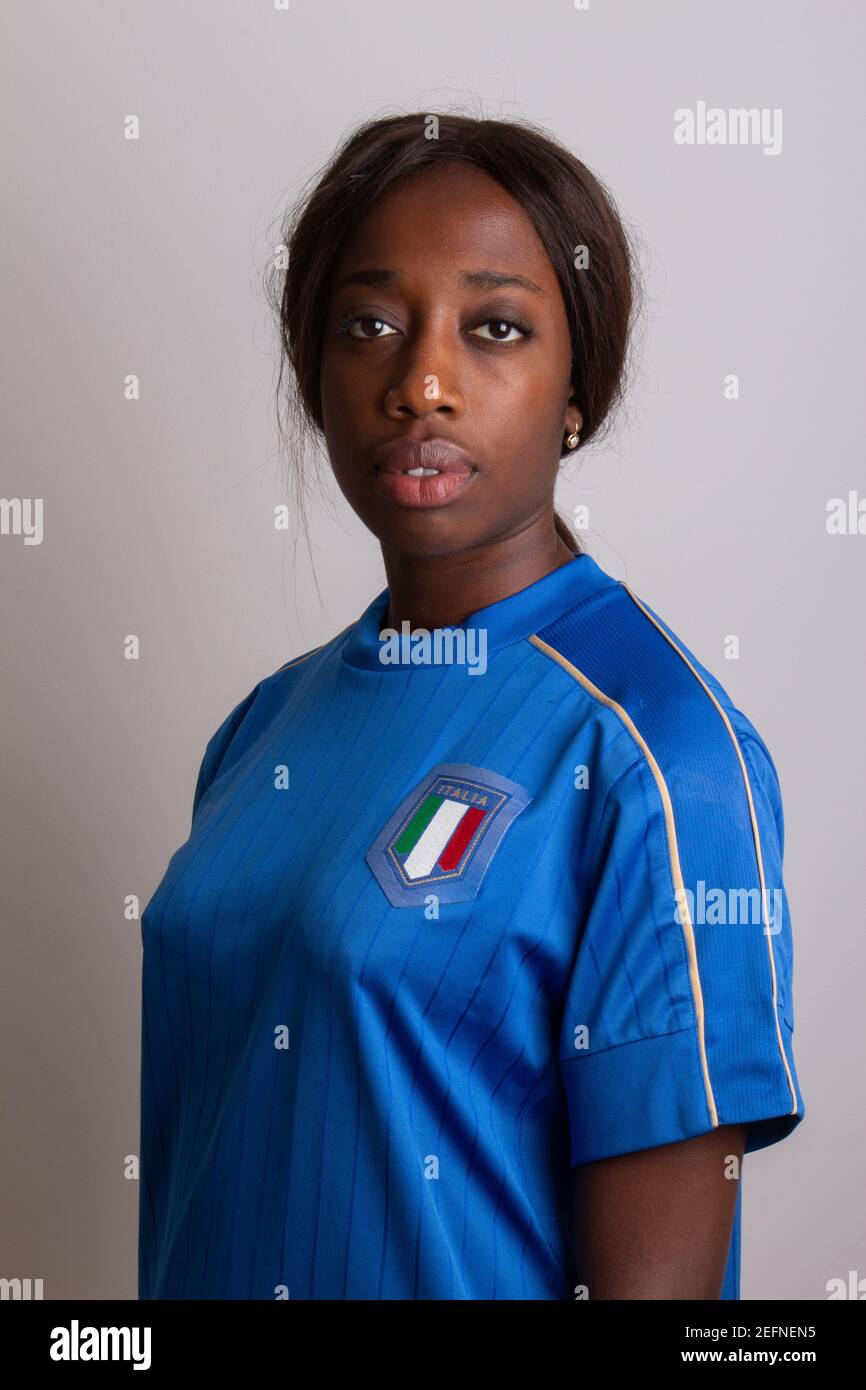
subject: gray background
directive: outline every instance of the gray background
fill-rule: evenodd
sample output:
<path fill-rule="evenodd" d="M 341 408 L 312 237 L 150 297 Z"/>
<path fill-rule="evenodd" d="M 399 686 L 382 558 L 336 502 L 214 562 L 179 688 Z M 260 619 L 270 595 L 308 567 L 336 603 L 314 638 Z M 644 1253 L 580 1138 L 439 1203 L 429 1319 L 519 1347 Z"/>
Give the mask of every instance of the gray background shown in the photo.
<path fill-rule="evenodd" d="M 795 1056 L 808 1115 L 793 1137 L 745 1160 L 742 1298 L 824 1299 L 830 1276 L 865 1275 L 863 1056 L 864 571 L 866 536 L 828 536 L 826 501 L 863 488 L 862 63 L 865 9 L 858 3 L 593 0 L 587 13 L 562 0 L 304 2 L 278 13 L 269 0 L 7 1 L 4 7 L 3 442 L 0 496 L 44 497 L 44 543 L 0 535 L 2 641 L 0 867 L 3 888 L 1 1276 L 43 1277 L 45 1297 L 136 1297 L 137 1182 L 124 1177 L 124 1158 L 138 1150 L 140 923 L 124 919 L 125 895 L 147 901 L 188 830 L 195 775 L 208 735 L 260 678 L 350 623 L 385 584 L 377 546 L 335 491 L 310 496 L 312 550 L 273 529 L 273 504 L 287 499 L 273 421 L 273 336 L 259 284 L 283 206 L 354 124 L 373 115 L 451 109 L 542 122 L 602 176 L 642 239 L 648 300 L 637 375 L 616 435 L 565 468 L 558 504 L 590 503 L 589 552 L 662 614 L 766 737 L 780 774 L 786 814 L 786 873 L 795 933 Z M 782 152 L 773 158 L 756 146 L 676 147 L 672 112 L 703 99 L 711 105 L 783 108 Z M 141 376 L 141 400 L 123 400 L 125 374 Z M 723 377 L 740 375 L 740 401 L 723 399 Z M 140 141 L 123 140 L 126 114 L 141 117 Z M 140 636 L 141 660 L 124 660 L 123 637 Z M 723 640 L 739 635 L 740 660 L 725 660 Z"/>

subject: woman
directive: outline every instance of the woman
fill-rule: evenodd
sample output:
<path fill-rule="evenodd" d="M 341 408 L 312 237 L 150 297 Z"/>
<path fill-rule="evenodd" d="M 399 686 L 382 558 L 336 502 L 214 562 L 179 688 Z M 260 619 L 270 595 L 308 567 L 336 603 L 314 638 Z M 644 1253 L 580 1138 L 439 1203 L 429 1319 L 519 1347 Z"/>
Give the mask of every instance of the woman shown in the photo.
<path fill-rule="evenodd" d="M 344 143 L 290 229 L 281 311 L 283 342 L 305 419 L 322 433 L 339 488 L 380 543 L 388 585 L 349 628 L 263 679 L 231 712 L 207 744 L 195 792 L 192 827 L 143 916 L 141 1298 L 450 1299 L 739 1298 L 741 1156 L 789 1135 L 804 1113 L 793 1060 L 792 945 L 782 874 L 783 818 L 776 770 L 758 731 L 652 609 L 583 553 L 552 502 L 558 466 L 600 430 L 621 391 L 634 303 L 632 261 L 619 217 L 600 183 L 570 153 L 527 125 L 413 114 L 369 123 Z"/>

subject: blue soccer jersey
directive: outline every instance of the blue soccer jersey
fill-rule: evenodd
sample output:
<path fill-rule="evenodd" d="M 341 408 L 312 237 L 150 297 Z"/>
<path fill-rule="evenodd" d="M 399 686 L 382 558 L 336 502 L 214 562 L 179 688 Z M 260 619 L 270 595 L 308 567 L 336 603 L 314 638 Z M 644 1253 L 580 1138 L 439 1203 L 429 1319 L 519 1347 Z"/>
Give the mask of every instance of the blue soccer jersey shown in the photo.
<path fill-rule="evenodd" d="M 584 553 L 449 632 L 383 634 L 390 594 L 381 592 L 352 627 L 259 682 L 211 736 L 200 768 L 189 834 L 144 912 L 139 1297 L 297 1299 L 574 1299 L 577 1279 L 572 1214 L 575 1165 L 693 1137 L 723 1124 L 746 1123 L 748 1153 L 786 1137 L 805 1114 L 793 1058 L 792 933 L 782 871 L 784 825 L 777 772 L 761 736 L 720 685 L 647 605 Z M 721 1297 L 738 1299 L 741 1205 L 739 1197 Z"/>

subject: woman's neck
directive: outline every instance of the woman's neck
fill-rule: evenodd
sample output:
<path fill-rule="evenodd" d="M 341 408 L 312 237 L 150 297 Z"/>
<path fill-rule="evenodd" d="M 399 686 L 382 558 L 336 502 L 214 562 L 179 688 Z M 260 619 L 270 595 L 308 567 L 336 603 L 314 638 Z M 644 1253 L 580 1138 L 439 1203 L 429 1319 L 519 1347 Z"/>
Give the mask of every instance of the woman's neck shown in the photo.
<path fill-rule="evenodd" d="M 525 588 L 572 559 L 574 553 L 549 525 L 549 518 L 544 527 L 531 527 L 514 536 L 455 554 L 427 556 L 382 550 L 391 599 L 385 621 L 388 627 L 400 628 L 402 622 L 408 620 L 413 630 L 452 627 L 463 623 L 468 616 Z"/>

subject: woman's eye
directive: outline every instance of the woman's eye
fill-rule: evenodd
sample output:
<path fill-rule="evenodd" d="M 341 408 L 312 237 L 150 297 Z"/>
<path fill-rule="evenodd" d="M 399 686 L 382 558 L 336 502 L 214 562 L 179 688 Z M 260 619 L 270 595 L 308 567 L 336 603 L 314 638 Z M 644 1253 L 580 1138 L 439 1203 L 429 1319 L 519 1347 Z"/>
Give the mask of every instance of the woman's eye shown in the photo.
<path fill-rule="evenodd" d="M 390 325 L 380 318 L 369 315 L 358 315 L 346 319 L 341 327 L 342 331 L 346 332 L 350 337 L 372 340 L 388 335 L 376 331 L 371 334 L 364 332 L 356 333 L 352 331 L 356 326 L 362 329 L 369 325 L 376 329 L 388 329 L 393 332 Z"/>
<path fill-rule="evenodd" d="M 358 314 L 345 317 L 338 328 L 339 332 L 356 340 L 375 341 L 399 332 L 379 316 L 366 314 Z M 473 332 L 478 333 L 487 341 L 508 345 L 532 335 L 532 331 L 526 326 L 514 320 L 491 318 L 480 325 Z"/>
<path fill-rule="evenodd" d="M 518 341 L 518 338 L 510 338 L 506 335 L 511 331 L 514 331 L 521 336 L 527 336 L 527 330 L 520 325 L 513 321 L 505 319 L 498 320 L 492 319 L 479 326 L 483 328 L 492 327 L 495 331 L 485 340 L 503 343 Z M 503 329 L 505 336 L 500 336 Z"/>

